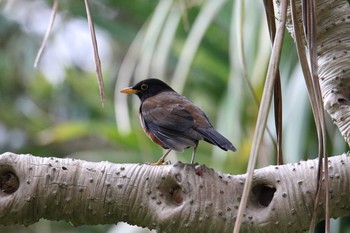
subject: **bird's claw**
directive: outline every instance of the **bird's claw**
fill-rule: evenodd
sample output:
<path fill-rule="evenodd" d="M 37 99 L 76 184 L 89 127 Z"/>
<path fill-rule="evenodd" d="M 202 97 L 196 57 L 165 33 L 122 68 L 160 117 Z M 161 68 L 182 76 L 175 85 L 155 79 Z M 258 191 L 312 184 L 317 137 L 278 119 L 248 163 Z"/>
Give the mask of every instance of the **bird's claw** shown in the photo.
<path fill-rule="evenodd" d="M 147 162 L 144 164 L 155 166 L 166 165 L 170 165 L 171 163 L 171 161 L 169 160 L 165 161 L 162 159 L 158 160 L 158 161 L 154 163 Z"/>

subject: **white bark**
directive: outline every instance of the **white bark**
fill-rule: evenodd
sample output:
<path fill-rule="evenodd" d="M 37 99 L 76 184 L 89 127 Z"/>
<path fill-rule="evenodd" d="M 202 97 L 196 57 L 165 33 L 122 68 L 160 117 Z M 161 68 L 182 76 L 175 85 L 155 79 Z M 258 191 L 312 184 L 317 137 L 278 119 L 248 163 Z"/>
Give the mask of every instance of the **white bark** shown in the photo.
<path fill-rule="evenodd" d="M 173 165 L 155 166 L 143 164 L 114 164 L 107 162 L 97 163 L 71 159 L 46 158 L 8 153 L 0 155 L 0 224 L 4 225 L 19 224 L 30 225 L 42 218 L 53 220 L 66 220 L 76 225 L 89 224 L 105 224 L 123 221 L 163 232 L 192 232 L 232 232 L 235 217 L 246 175 L 236 175 L 222 174 L 204 166 L 178 163 Z M 248 203 L 241 232 L 298 232 L 309 226 L 316 185 L 317 159 L 279 166 L 271 166 L 255 171 L 252 191 Z M 350 158 L 348 154 L 329 158 L 330 174 L 329 178 L 331 198 L 330 205 L 332 217 L 349 215 L 350 209 Z M 322 197 L 318 209 L 318 216 L 322 219 L 324 209 Z"/>
<path fill-rule="evenodd" d="M 346 0 L 338 1 L 334 1 L 324 0 L 322 5 L 318 9 L 318 16 L 319 20 L 318 27 L 318 59 L 320 83 L 324 102 L 324 106 L 334 122 L 338 127 L 346 142 L 350 145 L 350 88 L 350 33 L 350 5 Z"/>
<path fill-rule="evenodd" d="M 317 0 L 317 38 L 318 72 L 323 100 L 325 109 L 339 129 L 346 142 L 350 145 L 350 68 L 350 6 L 348 0 Z M 297 1 L 298 14 L 300 29 L 302 26 L 301 1 Z M 294 34 L 291 17 L 289 17 L 286 26 L 294 38 Z"/>

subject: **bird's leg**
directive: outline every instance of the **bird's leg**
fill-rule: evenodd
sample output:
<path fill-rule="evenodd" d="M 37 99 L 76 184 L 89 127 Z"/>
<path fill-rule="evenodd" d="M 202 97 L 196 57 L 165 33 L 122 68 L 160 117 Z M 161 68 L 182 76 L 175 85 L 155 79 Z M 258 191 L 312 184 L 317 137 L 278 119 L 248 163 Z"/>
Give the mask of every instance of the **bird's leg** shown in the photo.
<path fill-rule="evenodd" d="M 166 152 L 156 163 L 152 164 L 157 166 L 158 165 L 162 165 L 165 161 L 166 156 L 170 153 L 172 149 L 170 149 L 167 151 Z"/>
<path fill-rule="evenodd" d="M 191 162 L 191 164 L 193 164 L 195 159 L 196 150 L 198 145 L 198 141 L 197 141 L 195 146 L 193 148 Z"/>

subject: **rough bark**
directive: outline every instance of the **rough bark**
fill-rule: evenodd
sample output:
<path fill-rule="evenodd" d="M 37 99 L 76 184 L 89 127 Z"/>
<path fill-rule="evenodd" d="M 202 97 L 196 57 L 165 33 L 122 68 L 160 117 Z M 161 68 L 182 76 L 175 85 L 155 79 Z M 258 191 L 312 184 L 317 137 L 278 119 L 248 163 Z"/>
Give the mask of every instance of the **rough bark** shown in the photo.
<path fill-rule="evenodd" d="M 349 4 L 346 0 L 338 1 L 329 1 L 325 0 L 323 5 L 319 7 L 318 15 L 319 21 L 318 25 L 319 29 L 318 38 L 318 59 L 320 83 L 323 97 L 325 110 L 329 113 L 333 121 L 337 126 L 349 146 L 350 144 L 350 88 L 350 33 L 350 9 Z"/>
<path fill-rule="evenodd" d="M 317 0 L 317 46 L 318 72 L 323 100 L 325 109 L 331 117 L 333 121 L 339 129 L 346 142 L 350 145 L 350 68 L 350 6 L 348 0 Z M 302 28 L 301 2 L 297 0 L 298 15 L 300 28 Z M 287 28 L 294 38 L 294 34 L 291 17 L 288 17 Z"/>
<path fill-rule="evenodd" d="M 53 220 L 65 220 L 75 225 L 90 224 L 107 224 L 122 221 L 156 230 L 160 232 L 192 232 L 232 232 L 234 222 L 246 175 L 223 174 L 201 165 L 189 165 L 178 163 L 173 165 L 155 166 L 143 164 L 114 164 L 107 162 L 98 163 L 72 159 L 46 158 L 8 153 L 0 155 L 0 224 L 5 225 L 19 224 L 30 225 L 42 218 Z M 309 226 L 316 185 L 317 160 L 311 160 L 280 166 L 271 166 L 255 170 L 252 191 L 250 195 L 241 232 L 299 232 Z M 329 158 L 330 201 L 331 217 L 337 217 L 350 214 L 350 159 L 349 154 Z M 324 215 L 323 198 L 321 198 L 318 210 L 319 221 Z"/>

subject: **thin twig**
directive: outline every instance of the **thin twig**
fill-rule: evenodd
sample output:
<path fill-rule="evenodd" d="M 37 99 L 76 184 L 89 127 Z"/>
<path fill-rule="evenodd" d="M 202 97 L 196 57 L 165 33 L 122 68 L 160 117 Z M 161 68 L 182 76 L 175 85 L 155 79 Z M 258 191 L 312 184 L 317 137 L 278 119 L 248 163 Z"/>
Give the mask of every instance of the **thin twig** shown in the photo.
<path fill-rule="evenodd" d="M 57 13 L 59 0 L 54 0 L 51 13 L 49 24 L 43 40 L 41 45 L 38 51 L 36 58 L 35 57 L 34 67 L 38 67 L 37 66 L 41 57 L 43 51 L 47 43 L 47 41 L 52 30 L 55 19 Z"/>
<path fill-rule="evenodd" d="M 274 105 L 275 113 L 274 111 L 275 119 L 275 124 L 277 140 L 276 148 L 277 152 L 277 160 L 276 158 L 277 165 L 279 165 L 283 164 L 282 141 L 282 93 L 281 89 L 280 72 L 278 68 L 276 75 L 274 87 Z M 265 13 L 267 20 L 269 31 L 271 43 L 273 45 L 276 32 L 275 17 L 273 4 L 272 0 L 264 0 L 265 12 Z"/>
<path fill-rule="evenodd" d="M 98 84 L 100 93 L 100 98 L 102 106 L 104 106 L 104 96 L 105 96 L 103 79 L 102 72 L 101 64 L 100 59 L 96 37 L 95 28 L 94 29 L 93 19 L 91 14 L 88 0 L 85 0 L 85 5 L 86 9 L 87 17 L 88 22 L 91 36 L 93 46 L 95 63 L 96 67 L 96 71 L 98 80 Z"/>
<path fill-rule="evenodd" d="M 238 58 L 241 68 L 241 70 L 243 78 L 247 84 L 249 91 L 252 95 L 254 103 L 256 104 L 257 108 L 259 108 L 260 104 L 260 102 L 255 91 L 250 79 L 248 77 L 246 65 L 245 59 L 246 60 L 244 52 L 243 26 L 244 10 L 244 0 L 240 0 L 236 2 L 238 6 L 237 21 L 238 21 L 237 32 L 238 54 Z M 266 125 L 266 129 L 269 136 L 274 146 L 274 147 L 278 148 L 277 143 L 269 127 L 267 126 Z M 234 14 L 233 17 L 235 17 Z"/>
<path fill-rule="evenodd" d="M 316 221 L 316 214 L 321 191 L 322 179 L 322 168 L 324 165 L 324 176 L 328 178 L 328 160 L 325 153 L 326 149 L 325 134 L 324 117 L 323 113 L 322 100 L 317 72 L 316 50 L 316 28 L 316 18 L 310 19 L 311 13 L 306 12 L 310 10 L 307 1 L 303 1 L 303 8 L 302 8 L 304 31 L 300 30 L 297 18 L 297 9 L 295 1 L 291 0 L 291 10 L 297 51 L 304 76 L 310 99 L 313 113 L 317 130 L 317 134 L 319 142 L 319 161 L 317 181 L 317 186 L 312 217 L 309 229 L 309 232 L 314 232 Z M 325 179 L 325 186 L 326 198 L 325 202 L 326 210 L 326 232 L 329 232 L 329 220 L 328 187 L 328 179 Z M 301 40 L 302 36 L 302 32 L 304 32 L 305 39 L 307 39 L 310 51 L 311 73 L 308 64 L 306 54 Z M 313 34 L 313 36 L 309 35 L 306 33 Z M 309 46 L 312 45 L 312 50 Z M 322 162 L 324 157 L 324 163 Z M 313 39 L 309 38 L 313 37 Z"/>
<path fill-rule="evenodd" d="M 240 205 L 238 210 L 233 233 L 239 233 L 241 224 L 243 217 L 244 211 L 246 207 L 249 192 L 251 188 L 252 182 L 252 177 L 256 162 L 257 161 L 258 153 L 263 136 L 269 110 L 269 108 L 272 96 L 272 92 L 279 63 L 280 59 L 284 35 L 288 2 L 287 0 L 281 0 L 281 20 L 278 26 L 277 32 L 274 45 L 272 51 L 271 55 L 264 89 L 262 99 L 261 105 L 259 110 L 258 117 L 253 140 L 248 164 L 247 173 L 247 178 L 245 182 L 244 188 Z"/>
<path fill-rule="evenodd" d="M 319 166 L 318 167 L 318 185 L 317 189 L 320 190 L 323 183 L 322 180 L 323 176 L 328 177 L 328 160 L 326 154 L 326 146 L 325 123 L 322 98 L 318 74 L 317 53 L 317 21 L 316 0 L 307 1 L 307 3 L 302 7 L 306 7 L 305 13 L 306 11 L 307 20 L 306 25 L 308 34 L 306 35 L 310 54 L 310 59 L 312 76 L 313 92 L 312 94 L 315 95 L 316 102 L 315 102 L 317 113 L 316 115 L 318 119 L 319 124 L 317 125 L 318 137 Z M 329 203 L 329 199 L 328 194 L 329 186 L 328 179 L 325 179 L 324 185 L 325 187 L 324 191 L 325 193 L 325 232 L 330 233 Z M 312 220 L 316 219 L 316 210 L 318 202 L 319 196 L 322 192 L 318 190 L 314 203 L 314 210 Z M 315 229 L 310 227 L 309 233 Z M 322 170 L 324 169 L 324 175 Z"/>

